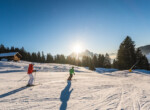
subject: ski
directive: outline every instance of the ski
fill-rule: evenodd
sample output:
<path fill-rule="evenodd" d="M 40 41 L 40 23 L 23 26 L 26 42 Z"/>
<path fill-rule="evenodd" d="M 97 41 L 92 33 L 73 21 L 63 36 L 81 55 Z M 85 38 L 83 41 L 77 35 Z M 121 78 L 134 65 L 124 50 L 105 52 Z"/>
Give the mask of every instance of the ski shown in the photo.
<path fill-rule="evenodd" d="M 41 84 L 36 84 L 32 85 L 28 85 L 21 87 L 23 88 L 32 87 L 40 85 L 43 85 Z"/>

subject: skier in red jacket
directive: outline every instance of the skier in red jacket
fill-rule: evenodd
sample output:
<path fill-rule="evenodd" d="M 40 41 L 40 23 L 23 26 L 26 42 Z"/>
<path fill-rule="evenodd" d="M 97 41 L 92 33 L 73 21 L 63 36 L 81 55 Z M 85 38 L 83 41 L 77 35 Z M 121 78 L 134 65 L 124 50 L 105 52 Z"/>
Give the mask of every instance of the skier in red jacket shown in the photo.
<path fill-rule="evenodd" d="M 29 80 L 27 86 L 32 86 L 33 84 L 34 76 L 33 78 L 32 72 L 36 72 L 36 70 L 33 70 L 33 68 L 34 64 L 29 64 L 28 71 L 28 73 L 26 74 L 28 74 L 30 79 Z"/>

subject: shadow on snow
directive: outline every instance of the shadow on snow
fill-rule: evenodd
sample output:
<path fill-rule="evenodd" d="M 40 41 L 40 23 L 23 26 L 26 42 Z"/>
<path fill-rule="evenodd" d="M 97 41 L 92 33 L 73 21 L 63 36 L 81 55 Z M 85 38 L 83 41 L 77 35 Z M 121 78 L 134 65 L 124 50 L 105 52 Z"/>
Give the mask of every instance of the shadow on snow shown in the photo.
<path fill-rule="evenodd" d="M 66 110 L 67 108 L 67 103 L 73 90 L 72 88 L 69 92 L 69 90 L 71 86 L 71 82 L 68 82 L 67 86 L 61 91 L 61 94 L 60 99 L 62 103 L 60 107 L 60 110 Z"/>
<path fill-rule="evenodd" d="M 11 95 L 21 91 L 29 87 L 22 87 L 17 89 L 16 89 L 6 93 L 0 95 L 0 98 L 3 98 Z"/>
<path fill-rule="evenodd" d="M 150 71 L 148 70 L 138 69 L 133 70 L 134 73 L 141 74 L 150 74 Z"/>
<path fill-rule="evenodd" d="M 7 70 L 5 71 L 0 71 L 0 74 L 10 73 L 19 72 L 25 72 L 25 70 Z"/>

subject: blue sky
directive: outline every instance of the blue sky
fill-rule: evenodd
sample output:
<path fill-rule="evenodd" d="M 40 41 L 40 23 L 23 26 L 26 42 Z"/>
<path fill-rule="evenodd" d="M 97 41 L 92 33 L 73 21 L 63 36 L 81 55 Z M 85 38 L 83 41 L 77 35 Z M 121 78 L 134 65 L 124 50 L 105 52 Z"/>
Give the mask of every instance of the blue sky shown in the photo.
<path fill-rule="evenodd" d="M 49 53 L 49 52 L 53 55 L 58 54 L 62 54 L 69 55 L 73 51 L 72 47 L 78 42 L 82 43 L 83 49 L 87 49 L 93 52 L 98 53 L 112 53 L 117 51 L 121 43 L 128 34 L 136 43 L 136 47 L 145 45 L 150 44 L 150 6 L 150 0 L 0 0 L 0 43 L 1 43 L 8 47 L 13 46 L 21 48 L 23 46 L 26 50 L 31 52 L 44 51 L 44 53 Z"/>

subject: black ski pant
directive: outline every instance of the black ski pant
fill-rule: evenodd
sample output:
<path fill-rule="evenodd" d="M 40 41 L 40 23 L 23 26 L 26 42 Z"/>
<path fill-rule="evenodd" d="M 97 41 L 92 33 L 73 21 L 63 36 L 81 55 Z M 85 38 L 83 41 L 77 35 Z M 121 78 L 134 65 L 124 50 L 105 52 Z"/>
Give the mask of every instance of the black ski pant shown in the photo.
<path fill-rule="evenodd" d="M 69 75 L 68 80 L 71 80 L 73 76 L 71 73 L 70 76 Z"/>

